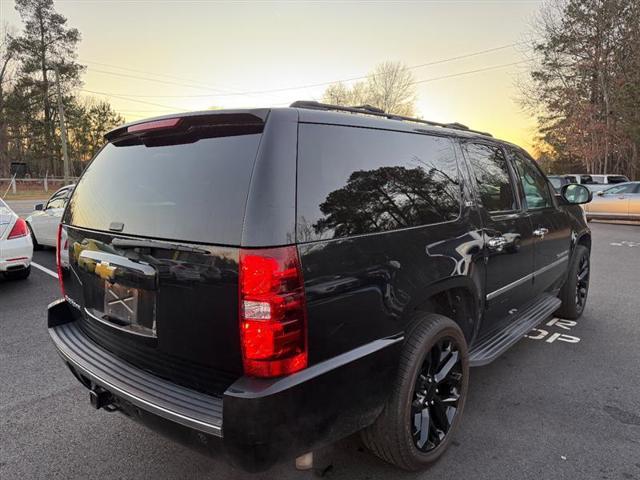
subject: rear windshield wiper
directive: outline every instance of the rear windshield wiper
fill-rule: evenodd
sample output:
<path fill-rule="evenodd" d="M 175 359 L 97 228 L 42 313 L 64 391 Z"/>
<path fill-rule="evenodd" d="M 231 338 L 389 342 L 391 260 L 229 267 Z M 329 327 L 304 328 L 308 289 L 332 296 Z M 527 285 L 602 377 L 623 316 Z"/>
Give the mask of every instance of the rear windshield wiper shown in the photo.
<path fill-rule="evenodd" d="M 185 245 L 159 241 L 142 239 L 128 239 L 116 238 L 111 242 L 112 246 L 122 248 L 154 248 L 180 251 L 184 252 L 193 253 L 210 254 L 208 250 Z"/>

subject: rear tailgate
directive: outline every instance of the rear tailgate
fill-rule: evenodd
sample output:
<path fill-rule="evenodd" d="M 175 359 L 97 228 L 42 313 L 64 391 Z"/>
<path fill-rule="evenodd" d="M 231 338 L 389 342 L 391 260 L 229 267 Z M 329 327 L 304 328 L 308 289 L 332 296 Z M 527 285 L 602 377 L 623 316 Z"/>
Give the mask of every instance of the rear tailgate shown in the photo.
<path fill-rule="evenodd" d="M 65 292 L 85 333 L 97 343 L 130 363 L 176 383 L 210 394 L 221 394 L 242 372 L 238 325 L 238 259 L 245 205 L 252 171 L 265 119 L 255 115 L 219 114 L 182 118 L 177 128 L 150 131 L 138 130 L 134 136 L 124 131 L 118 132 L 90 165 L 76 187 L 63 219 L 66 235 L 63 276 Z"/>

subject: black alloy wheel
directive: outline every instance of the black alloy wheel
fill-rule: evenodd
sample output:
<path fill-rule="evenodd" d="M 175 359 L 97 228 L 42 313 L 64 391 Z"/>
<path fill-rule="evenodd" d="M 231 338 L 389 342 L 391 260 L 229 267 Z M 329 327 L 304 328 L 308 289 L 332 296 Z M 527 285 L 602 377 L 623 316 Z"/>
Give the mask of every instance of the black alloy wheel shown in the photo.
<path fill-rule="evenodd" d="M 427 467 L 443 455 L 453 438 L 462 417 L 468 388 L 469 364 L 466 339 L 459 325 L 449 318 L 435 313 L 417 312 L 407 326 L 396 378 L 384 408 L 377 420 L 361 432 L 361 438 L 369 450 L 382 459 L 405 470 L 416 471 Z"/>
<path fill-rule="evenodd" d="M 450 430 L 458 410 L 462 380 L 462 372 L 461 355 L 459 349 L 452 338 L 444 338 L 435 343 L 425 358 L 415 383 L 411 411 L 412 435 L 415 446 L 421 451 L 426 453 L 440 445 Z"/>
<path fill-rule="evenodd" d="M 575 297 L 576 305 L 579 311 L 583 310 L 586 304 L 587 295 L 588 293 L 590 268 L 588 255 L 582 255 L 579 260 L 577 276 Z"/>
<path fill-rule="evenodd" d="M 586 306 L 591 271 L 590 260 L 590 250 L 584 245 L 577 245 L 572 255 L 567 274 L 566 280 L 560 291 L 558 296 L 562 302 L 561 305 L 555 313 L 558 317 L 574 320 L 581 316 Z"/>

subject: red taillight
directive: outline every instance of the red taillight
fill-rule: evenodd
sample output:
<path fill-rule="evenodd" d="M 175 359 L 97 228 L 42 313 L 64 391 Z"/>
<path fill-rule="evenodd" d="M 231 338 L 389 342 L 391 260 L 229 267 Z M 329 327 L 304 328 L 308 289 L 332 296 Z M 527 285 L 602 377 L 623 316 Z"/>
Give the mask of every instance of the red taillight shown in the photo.
<path fill-rule="evenodd" d="M 258 377 L 275 377 L 289 374 L 307 367 L 306 332 L 306 308 L 302 274 L 296 246 L 267 249 L 240 250 L 240 334 L 244 369 L 245 374 Z"/>
<path fill-rule="evenodd" d="M 152 131 L 163 129 L 167 129 L 172 128 L 177 126 L 181 119 L 182 118 L 173 118 L 146 122 L 130 126 L 127 128 L 127 132 L 130 133 Z"/>
<path fill-rule="evenodd" d="M 63 297 L 65 297 L 65 292 L 63 278 L 62 266 L 61 257 L 62 249 L 68 249 L 66 234 L 61 223 L 60 223 L 58 227 L 56 246 L 56 259 L 58 278 L 61 291 Z"/>
<path fill-rule="evenodd" d="M 27 225 L 25 220 L 21 218 L 18 218 L 15 223 L 7 238 L 8 239 L 12 239 L 27 236 L 29 233 Z"/>

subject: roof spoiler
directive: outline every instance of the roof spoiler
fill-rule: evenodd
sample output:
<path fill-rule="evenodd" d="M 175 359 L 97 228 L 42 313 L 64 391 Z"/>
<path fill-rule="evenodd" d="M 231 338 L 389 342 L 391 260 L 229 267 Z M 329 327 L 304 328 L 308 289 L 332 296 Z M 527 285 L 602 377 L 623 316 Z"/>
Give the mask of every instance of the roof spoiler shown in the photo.
<path fill-rule="evenodd" d="M 265 109 L 256 109 L 254 110 L 221 110 L 179 113 L 144 119 L 122 125 L 111 130 L 104 135 L 104 139 L 111 142 L 124 137 L 138 136 L 151 134 L 190 129 L 206 126 L 212 127 L 239 126 L 264 126 L 269 110 Z"/>

